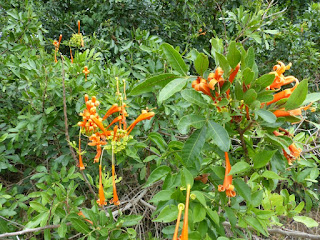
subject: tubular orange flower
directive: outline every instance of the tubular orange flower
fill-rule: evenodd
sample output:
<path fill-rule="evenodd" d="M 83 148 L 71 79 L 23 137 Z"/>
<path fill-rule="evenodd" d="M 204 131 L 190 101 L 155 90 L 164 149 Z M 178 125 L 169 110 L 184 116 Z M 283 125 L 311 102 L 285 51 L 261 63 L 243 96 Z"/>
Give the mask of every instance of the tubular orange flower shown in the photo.
<path fill-rule="evenodd" d="M 218 191 L 220 192 L 224 192 L 225 191 L 227 196 L 230 197 L 234 197 L 236 196 L 236 192 L 234 190 L 234 186 L 232 184 L 232 175 L 228 175 L 231 170 L 231 167 L 228 154 L 226 151 L 225 153 L 226 167 L 225 172 L 225 176 L 224 180 L 223 185 L 219 185 L 218 187 Z"/>
<path fill-rule="evenodd" d="M 136 125 L 139 122 L 143 120 L 147 120 L 146 119 L 150 120 L 155 114 L 154 112 L 148 112 L 145 110 L 143 110 L 141 114 L 138 117 L 127 129 L 127 135 L 129 135 L 132 130 Z"/>
<path fill-rule="evenodd" d="M 81 151 L 81 134 L 79 134 L 79 164 L 80 170 L 84 170 L 85 168 L 85 167 L 82 160 Z"/>
<path fill-rule="evenodd" d="M 183 205 L 185 204 L 181 203 L 178 206 L 178 215 L 175 229 L 174 234 L 172 240 L 178 240 L 178 234 L 180 221 L 182 213 L 182 210 L 183 212 L 185 206 Z"/>
<path fill-rule="evenodd" d="M 122 120 L 122 116 L 121 115 L 117 117 L 107 126 L 107 129 L 109 129 L 109 127 L 113 125 L 113 124 Z"/>
<path fill-rule="evenodd" d="M 286 89 L 273 95 L 273 100 L 268 102 L 267 101 L 267 105 L 269 105 L 280 100 L 284 98 L 286 98 L 290 97 L 290 96 L 293 92 L 297 86 L 298 84 L 295 85 L 295 86 L 289 89 Z"/>
<path fill-rule="evenodd" d="M 182 240 L 188 240 L 188 215 L 189 201 L 191 186 L 189 183 L 187 186 L 186 202 L 185 207 L 185 211 L 183 225 L 182 232 L 180 238 Z"/>
<path fill-rule="evenodd" d="M 101 206 L 107 205 L 107 201 L 106 203 L 104 193 L 103 187 L 102 180 L 102 167 L 103 166 L 99 165 L 99 200 L 98 198 L 97 203 Z"/>
<path fill-rule="evenodd" d="M 87 66 L 85 66 L 82 72 L 85 74 L 85 81 L 87 81 L 87 76 L 90 72 L 90 71 Z"/>
<path fill-rule="evenodd" d="M 112 203 L 113 201 L 114 205 L 118 206 L 120 203 L 117 193 L 115 179 L 115 167 L 116 166 L 112 165 L 112 176 L 113 192 L 113 198 Z"/>
<path fill-rule="evenodd" d="M 70 47 L 70 53 L 71 63 L 73 63 L 73 59 L 72 50 Z"/>
<path fill-rule="evenodd" d="M 232 83 L 233 83 L 234 80 L 240 68 L 240 63 L 234 68 L 236 69 L 233 69 L 229 77 L 229 82 Z"/>
<path fill-rule="evenodd" d="M 297 109 L 291 110 L 287 110 L 289 111 L 284 110 L 284 108 L 274 111 L 273 114 L 277 117 L 282 117 L 293 116 L 297 116 L 302 115 L 302 110 L 306 110 L 309 109 L 312 104 L 311 102 L 310 104 L 304 107 L 301 107 Z"/>
<path fill-rule="evenodd" d="M 77 24 L 78 22 L 78 34 L 80 34 L 80 20 L 78 20 Z"/>
<path fill-rule="evenodd" d="M 105 115 L 102 119 L 103 120 L 107 119 L 108 117 L 114 113 L 121 111 L 121 107 L 118 107 L 118 104 L 115 104 L 111 106 Z"/>
<path fill-rule="evenodd" d="M 79 210 L 78 216 L 80 216 L 84 218 L 84 220 L 91 224 L 93 224 L 93 222 L 87 219 L 81 210 L 80 212 Z"/>
<path fill-rule="evenodd" d="M 103 125 L 101 121 L 94 116 L 92 116 L 90 117 L 97 126 L 102 130 L 105 135 L 106 136 L 110 136 L 110 134 L 111 136 L 110 131 L 106 131 L 106 130 Z"/>

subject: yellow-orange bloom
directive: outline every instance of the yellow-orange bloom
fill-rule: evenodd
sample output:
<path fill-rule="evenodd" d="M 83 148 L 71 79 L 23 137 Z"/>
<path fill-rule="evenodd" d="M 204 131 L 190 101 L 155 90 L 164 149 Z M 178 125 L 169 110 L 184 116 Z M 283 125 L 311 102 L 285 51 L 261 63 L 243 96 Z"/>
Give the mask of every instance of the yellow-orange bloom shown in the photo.
<path fill-rule="evenodd" d="M 91 224 L 93 224 L 93 222 L 87 219 L 81 210 L 80 212 L 79 210 L 78 216 L 80 216 L 84 218 L 84 220 Z"/>
<path fill-rule="evenodd" d="M 225 176 L 224 180 L 223 185 L 219 185 L 218 187 L 218 191 L 220 192 L 224 192 L 225 191 L 227 196 L 230 197 L 234 197 L 236 196 L 236 192 L 234 191 L 234 187 L 232 184 L 232 175 L 229 175 L 230 171 L 231 171 L 231 167 L 228 154 L 226 151 L 225 153 L 226 167 L 225 172 Z"/>
<path fill-rule="evenodd" d="M 188 240 L 188 214 L 189 202 L 191 186 L 189 183 L 187 186 L 186 200 L 185 209 L 185 211 L 183 225 L 182 232 L 180 238 L 182 240 Z"/>
<path fill-rule="evenodd" d="M 113 198 L 112 203 L 117 206 L 120 204 L 119 198 L 118 198 L 116 186 L 115 179 L 115 167 L 116 166 L 112 165 L 112 176 L 113 192 Z"/>
<path fill-rule="evenodd" d="M 175 229 L 174 234 L 172 240 L 178 240 L 178 234 L 180 221 L 182 213 L 182 212 L 184 209 L 185 205 L 182 203 L 181 202 L 178 206 L 178 215 Z"/>
<path fill-rule="evenodd" d="M 99 200 L 98 198 L 97 202 L 100 206 L 107 205 L 107 201 L 106 203 L 105 198 L 103 187 L 102 180 L 102 167 L 103 166 L 99 165 Z"/>
<path fill-rule="evenodd" d="M 85 167 L 82 160 L 81 151 L 81 135 L 79 135 L 79 164 L 80 170 L 84 170 L 85 168 Z"/>
<path fill-rule="evenodd" d="M 289 89 L 286 89 L 273 95 L 273 100 L 268 102 L 267 101 L 267 105 L 269 105 L 282 99 L 290 97 L 290 96 L 298 85 L 298 82 L 295 86 Z"/>
<path fill-rule="evenodd" d="M 312 104 L 311 102 L 310 104 L 304 107 L 301 107 L 297 109 L 291 110 L 287 110 L 289 111 L 284 110 L 284 108 L 274 111 L 273 114 L 277 117 L 282 117 L 293 116 L 297 116 L 302 115 L 302 110 L 306 110 L 309 109 Z"/>
<path fill-rule="evenodd" d="M 156 114 L 153 112 L 147 112 L 146 110 L 142 110 L 142 112 L 132 124 L 126 129 L 127 131 L 127 135 L 130 134 L 130 133 L 134 127 L 135 127 L 138 122 L 148 119 L 149 120 Z"/>
<path fill-rule="evenodd" d="M 108 117 L 114 113 L 121 111 L 121 107 L 118 106 L 118 104 L 115 104 L 111 106 L 105 115 L 102 119 L 103 120 L 107 119 Z"/>

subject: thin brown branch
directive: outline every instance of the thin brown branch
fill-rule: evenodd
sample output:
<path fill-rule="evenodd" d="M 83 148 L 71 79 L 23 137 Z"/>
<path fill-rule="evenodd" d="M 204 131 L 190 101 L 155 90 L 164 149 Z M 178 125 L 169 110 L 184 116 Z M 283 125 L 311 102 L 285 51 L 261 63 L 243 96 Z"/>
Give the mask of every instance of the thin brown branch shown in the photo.
<path fill-rule="evenodd" d="M 23 235 L 27 233 L 37 232 L 42 231 L 48 229 L 53 229 L 58 228 L 61 226 L 59 225 L 49 225 L 47 226 L 35 228 L 27 229 L 20 231 L 8 233 L 0 234 L 0 239 L 3 238 L 13 236 Z M 67 223 L 66 225 L 71 225 L 71 223 Z"/>
<path fill-rule="evenodd" d="M 67 107 L 66 102 L 66 98 L 65 79 L 64 60 L 63 55 L 60 53 L 61 58 L 62 62 L 61 61 L 62 69 L 62 78 L 63 96 L 63 105 L 64 115 L 65 133 L 66 139 L 68 143 L 69 147 L 72 157 L 77 165 L 79 164 L 78 161 L 78 159 L 74 150 L 70 143 L 70 140 L 68 128 Z M 82 170 L 80 172 L 90 191 L 94 196 L 96 196 L 95 192 L 92 187 Z"/>

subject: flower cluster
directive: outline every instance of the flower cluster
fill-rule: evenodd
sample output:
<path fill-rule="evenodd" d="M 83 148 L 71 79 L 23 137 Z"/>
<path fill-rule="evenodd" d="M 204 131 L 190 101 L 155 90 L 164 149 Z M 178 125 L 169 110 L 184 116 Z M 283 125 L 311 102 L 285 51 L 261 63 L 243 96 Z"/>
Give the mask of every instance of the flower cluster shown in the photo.
<path fill-rule="evenodd" d="M 57 62 L 57 53 L 59 50 L 60 45 L 62 38 L 62 34 L 60 34 L 59 39 L 59 41 L 55 40 L 54 39 L 53 44 L 55 48 L 55 56 L 54 61 Z"/>
<path fill-rule="evenodd" d="M 128 115 L 125 109 L 126 105 L 122 100 L 121 94 L 118 92 L 120 102 L 120 106 L 117 104 L 112 105 L 102 118 L 98 115 L 97 108 L 100 104 L 94 95 L 89 101 L 89 97 L 86 93 L 85 100 L 86 108 L 79 114 L 82 116 L 82 120 L 77 124 L 80 128 L 79 139 L 79 166 L 81 171 L 85 169 L 82 158 L 81 147 L 81 133 L 90 139 L 88 145 L 96 147 L 97 152 L 94 158 L 94 163 L 100 162 L 99 167 L 99 200 L 96 202 L 101 206 L 108 204 L 105 199 L 102 181 L 102 152 L 104 148 L 112 151 L 112 173 L 113 195 L 113 199 L 111 202 L 116 205 L 120 204 L 116 190 L 115 177 L 115 154 L 125 148 L 129 140 L 133 138 L 133 137 L 129 135 L 134 127 L 141 121 L 152 118 L 155 114 L 153 111 L 143 110 L 139 117 L 127 128 L 126 118 Z M 103 121 L 107 120 L 112 114 L 119 113 L 107 126 L 104 125 Z M 112 131 L 108 129 L 113 128 Z"/>

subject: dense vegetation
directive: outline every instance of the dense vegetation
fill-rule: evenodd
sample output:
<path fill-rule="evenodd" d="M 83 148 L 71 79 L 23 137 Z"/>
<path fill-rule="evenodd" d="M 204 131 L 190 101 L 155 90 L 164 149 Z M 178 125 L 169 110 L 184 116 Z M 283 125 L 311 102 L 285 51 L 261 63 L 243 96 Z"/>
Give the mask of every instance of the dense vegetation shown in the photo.
<path fill-rule="evenodd" d="M 3 0 L 0 6 L 0 105 L 0 238 L 10 239 L 64 239 L 179 239 L 261 239 L 293 237 L 319 239 L 319 229 L 320 107 L 319 103 L 320 65 L 320 4 L 313 1 L 257 1 L 225 0 L 209 1 L 194 0 L 186 1 L 146 0 L 31 1 Z"/>

